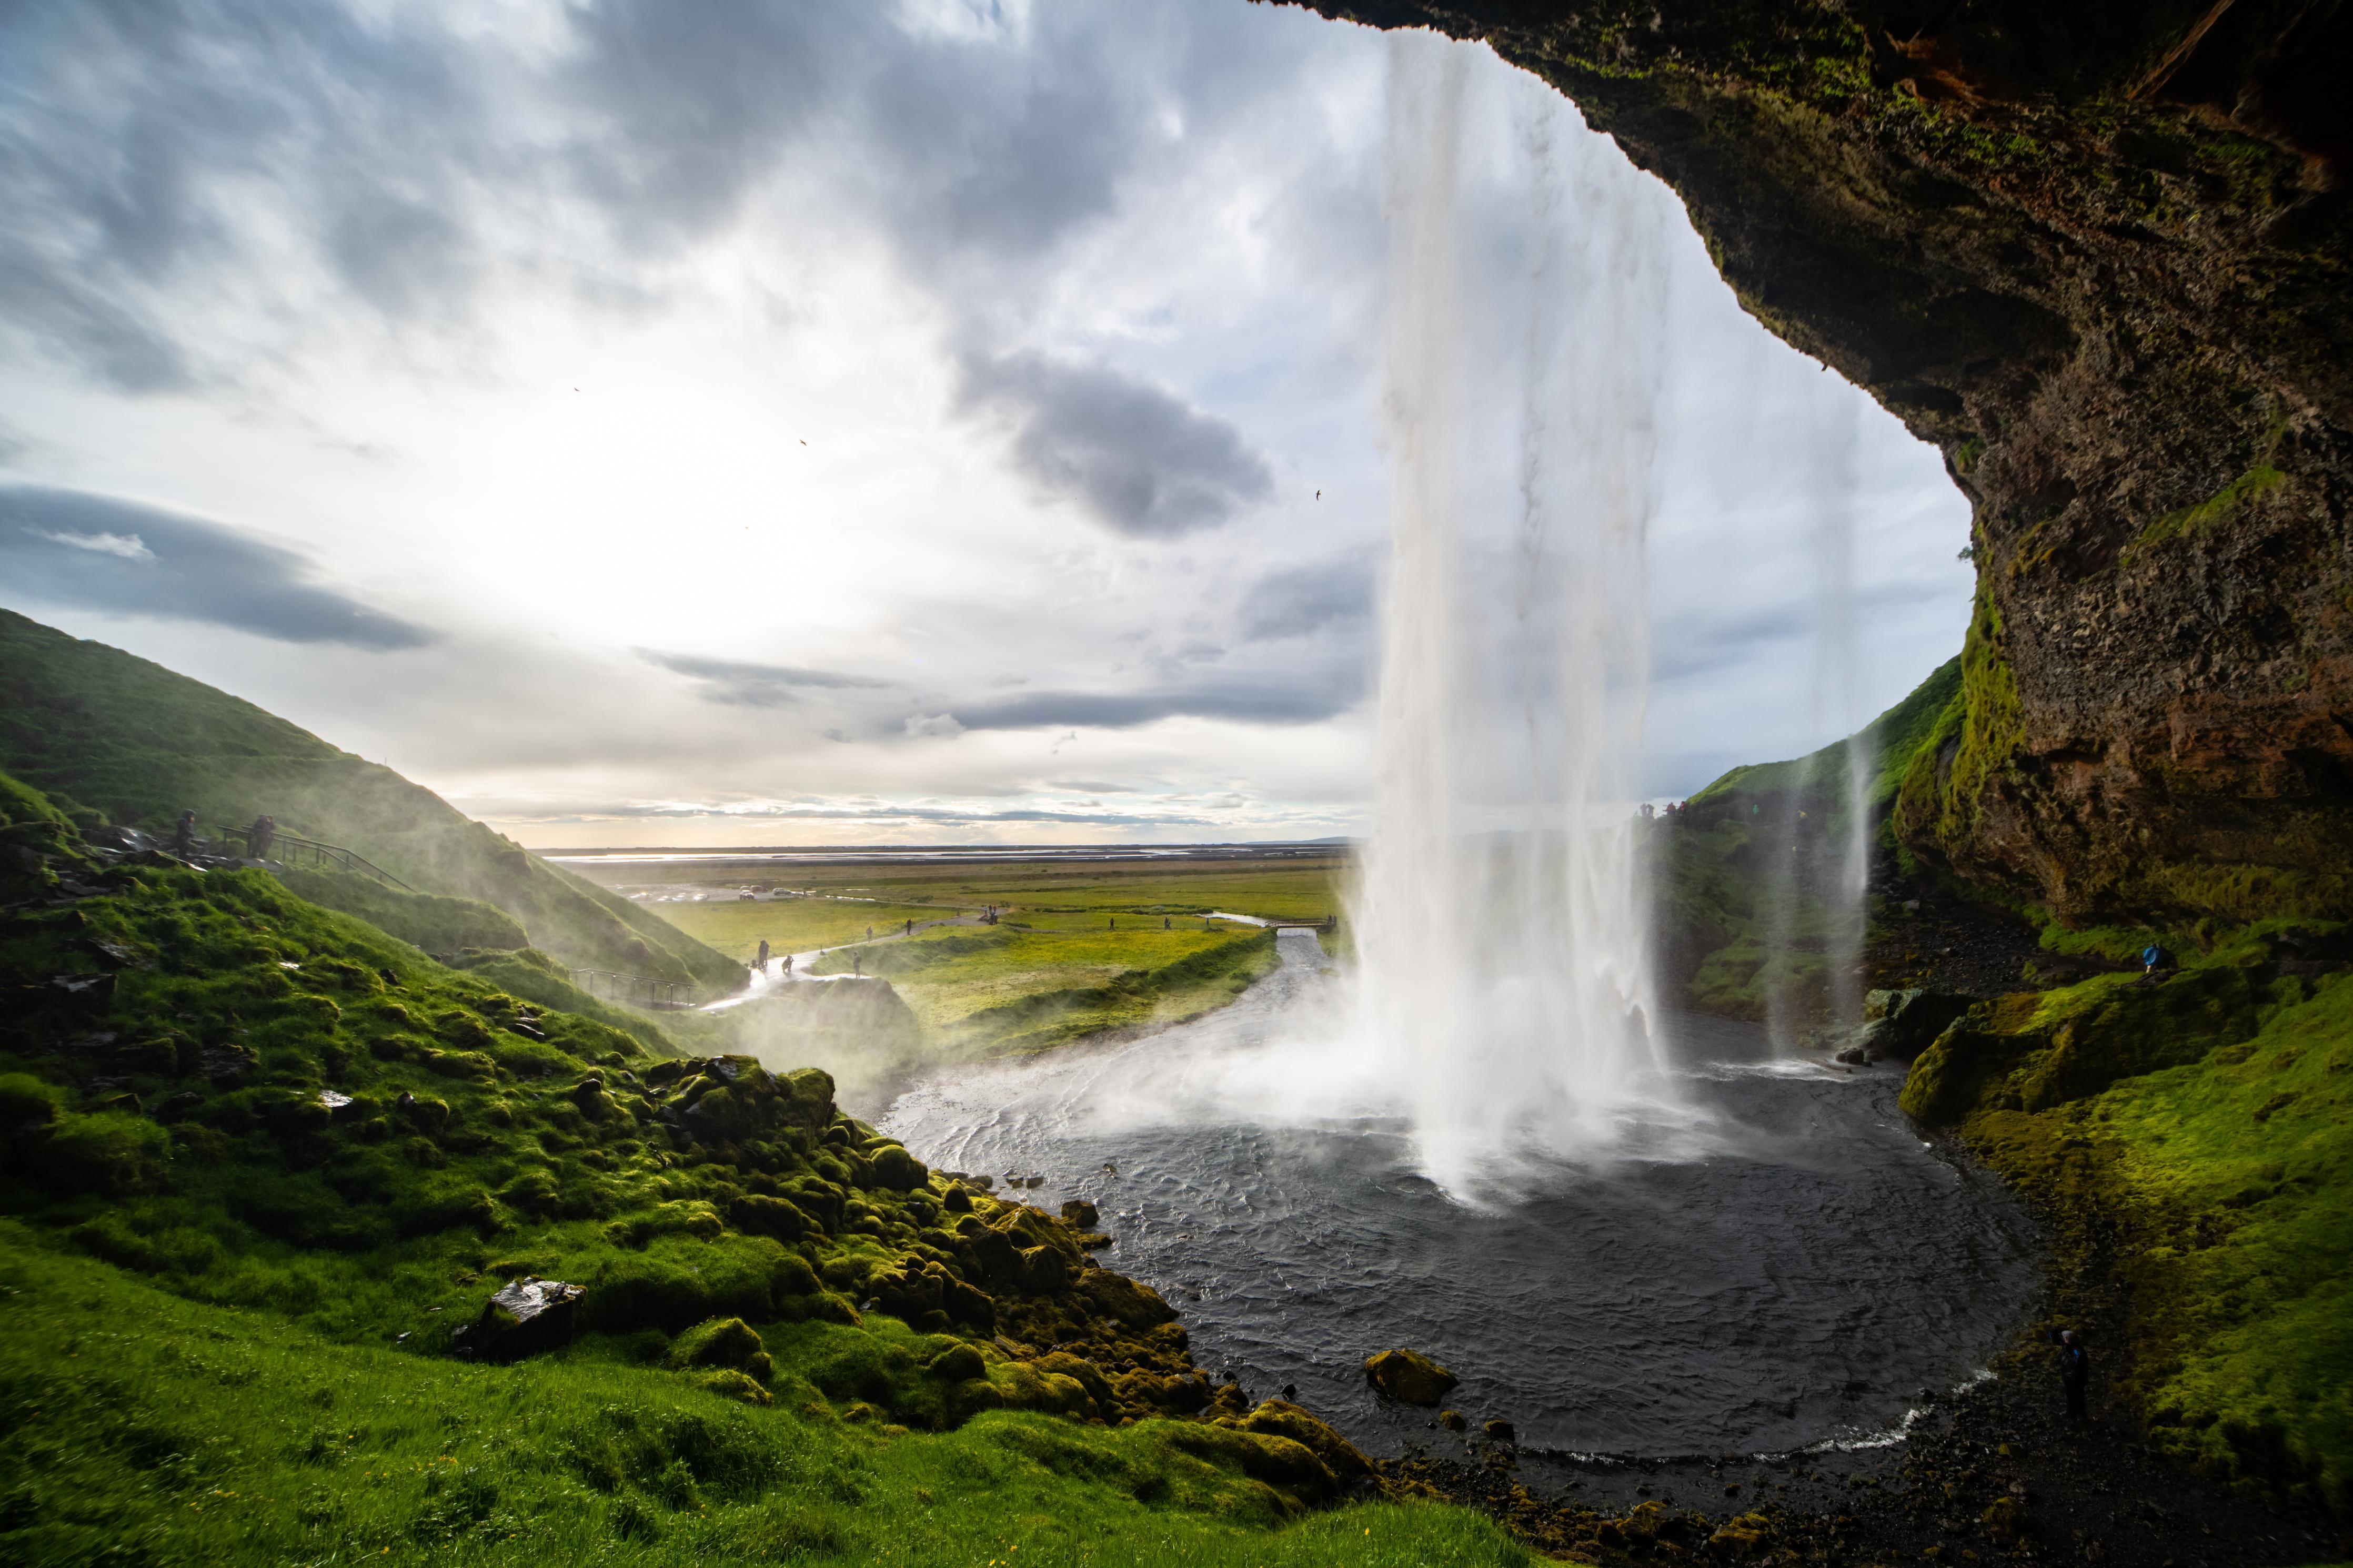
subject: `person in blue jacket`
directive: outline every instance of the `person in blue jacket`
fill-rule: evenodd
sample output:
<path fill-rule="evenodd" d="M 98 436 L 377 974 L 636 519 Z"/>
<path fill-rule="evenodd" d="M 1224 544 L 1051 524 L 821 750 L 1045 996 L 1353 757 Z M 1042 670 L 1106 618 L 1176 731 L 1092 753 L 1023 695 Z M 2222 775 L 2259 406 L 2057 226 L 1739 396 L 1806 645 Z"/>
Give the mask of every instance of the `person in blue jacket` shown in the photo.
<path fill-rule="evenodd" d="M 2153 943 L 2145 949 L 2141 956 L 2144 966 L 2144 978 L 2154 980 L 2162 971 L 2170 970 L 2173 966 L 2171 955 L 2159 945 Z"/>
<path fill-rule="evenodd" d="M 2073 1330 L 2065 1330 L 2060 1335 L 2060 1373 L 2065 1396 L 2068 1419 L 2080 1422 L 2086 1419 L 2086 1393 L 2089 1367 L 2088 1352 Z"/>

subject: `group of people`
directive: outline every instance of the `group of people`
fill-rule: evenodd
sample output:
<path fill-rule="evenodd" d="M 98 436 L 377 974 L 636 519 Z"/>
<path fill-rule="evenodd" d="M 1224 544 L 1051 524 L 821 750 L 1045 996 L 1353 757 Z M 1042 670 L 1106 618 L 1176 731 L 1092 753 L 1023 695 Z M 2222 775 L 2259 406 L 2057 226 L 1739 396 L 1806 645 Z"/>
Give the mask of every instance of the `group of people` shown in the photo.
<path fill-rule="evenodd" d="M 768 940 L 763 937 L 757 945 L 755 971 L 765 975 L 772 960 L 772 948 Z M 795 956 L 788 952 L 782 955 L 781 963 L 781 973 L 784 977 L 790 978 L 794 972 Z"/>
<path fill-rule="evenodd" d="M 1641 816 L 1646 820 L 1659 816 L 1674 817 L 1679 816 L 1686 811 L 1688 802 L 1670 802 L 1662 806 L 1645 801 L 1639 808 Z"/>

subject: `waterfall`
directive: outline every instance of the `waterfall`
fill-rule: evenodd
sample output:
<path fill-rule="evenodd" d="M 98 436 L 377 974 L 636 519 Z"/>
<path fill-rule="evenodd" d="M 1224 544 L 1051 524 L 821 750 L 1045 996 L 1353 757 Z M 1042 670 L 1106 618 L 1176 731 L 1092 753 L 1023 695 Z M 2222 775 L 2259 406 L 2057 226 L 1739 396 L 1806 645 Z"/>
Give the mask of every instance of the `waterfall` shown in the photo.
<path fill-rule="evenodd" d="M 1847 738 L 1811 754 L 1791 770 L 1791 787 L 1778 797 L 1763 829 L 1770 865 L 1765 879 L 1767 980 L 1765 988 L 1767 1032 L 1784 1053 L 1802 1047 L 1813 1025 L 1852 1026 L 1862 1017 L 1860 970 L 1867 921 L 1865 900 L 1872 837 L 1866 799 L 1874 757 L 1863 732 L 1855 623 L 1855 544 L 1860 433 L 1852 402 L 1835 395 L 1816 400 L 1806 415 L 1812 513 L 1809 542 L 1812 569 L 1812 644 L 1807 721 L 1811 732 L 1842 734 Z"/>
<path fill-rule="evenodd" d="M 1523 1160 L 1583 1157 L 1607 1149 L 1660 1094 L 1634 813 L 1648 659 L 1642 551 L 1654 486 L 1654 428 L 1664 350 L 1667 208 L 1567 103 L 1530 79 L 1482 96 L 1465 73 L 1471 48 L 1424 34 L 1395 34 L 1390 47 L 1386 424 L 1394 476 L 1392 540 L 1381 646 L 1373 830 L 1354 905 L 1359 959 L 1356 1046 L 1410 1119 L 1420 1169 L 1452 1194 L 1470 1199 Z"/>

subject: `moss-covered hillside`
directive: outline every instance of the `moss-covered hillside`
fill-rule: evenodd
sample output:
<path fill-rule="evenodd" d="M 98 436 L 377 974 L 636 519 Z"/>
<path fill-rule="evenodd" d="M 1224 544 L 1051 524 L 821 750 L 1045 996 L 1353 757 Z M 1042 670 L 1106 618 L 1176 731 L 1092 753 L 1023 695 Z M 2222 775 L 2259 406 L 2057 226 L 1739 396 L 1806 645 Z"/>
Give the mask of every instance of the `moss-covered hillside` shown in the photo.
<path fill-rule="evenodd" d="M 2147 1418 L 2154 1443 L 2224 1479 L 2312 1496 L 2343 1515 L 2353 1511 L 2353 937 L 2342 926 L 2265 922 L 2201 952 L 2189 946 L 2179 973 L 2158 984 L 2120 974 L 1980 1005 L 1917 1058 L 1905 1089 L 1904 1109 L 1928 1123 L 1953 1127 L 1979 1154 L 2040 1200 L 2057 1223 L 2064 1304 L 2077 1319 L 2116 1324 L 2124 1342 L 2101 1346 L 2122 1400 Z"/>
<path fill-rule="evenodd" d="M 1373 1508 L 1286 1536 L 1262 1533 L 1312 1507 L 1377 1491 L 1363 1457 L 1306 1411 L 1215 1386 L 1190 1363 L 1184 1329 L 1153 1292 L 1095 1265 L 1084 1208 L 1054 1216 L 943 1176 L 836 1108 L 823 1072 L 771 1073 L 748 1058 L 659 1058 L 623 1024 L 528 999 L 529 955 L 462 973 L 251 869 L 202 871 L 88 850 L 37 794 L 1 776 L 11 881 L 0 926 L 0 1287 L 9 1294 L 0 1366 L 0 1557 L 25 1562 L 274 1560 L 323 1554 L 543 1558 L 547 1552 L 964 1562 L 973 1542 L 1047 1547 L 1081 1562 L 1113 1530 L 1147 1561 L 1525 1561 L 1489 1528 L 1443 1510 Z M 578 1301 L 530 1322 L 485 1308 L 494 1290 L 527 1278 L 585 1286 Z"/>
<path fill-rule="evenodd" d="M 535 946 L 570 963 L 691 983 L 715 995 L 741 987 L 742 967 L 615 894 L 546 863 L 387 768 L 345 752 L 251 704 L 145 660 L 0 609 L 0 767 L 52 796 L 114 821 L 166 835 L 183 809 L 195 808 L 206 830 L 242 826 L 267 813 L 282 831 L 350 848 L 439 902 L 419 904 L 350 877 L 312 885 L 307 893 L 430 945 Z"/>
<path fill-rule="evenodd" d="M 1832 902 L 1824 896 L 1841 868 L 1857 801 L 1867 815 L 1873 855 L 1884 858 L 1893 847 L 1884 835 L 1888 813 L 1909 767 L 1957 696 L 1962 663 L 1957 658 L 1936 670 L 1914 691 L 1852 737 L 1796 760 L 1736 767 L 1693 796 L 1683 810 L 1651 822 L 1649 851 L 1656 892 L 1662 983 L 1676 1004 L 1731 1016 L 1761 1019 L 1777 1005 L 1810 1021 L 1825 1008 Z M 1858 795 L 1850 780 L 1856 757 L 1871 770 Z"/>

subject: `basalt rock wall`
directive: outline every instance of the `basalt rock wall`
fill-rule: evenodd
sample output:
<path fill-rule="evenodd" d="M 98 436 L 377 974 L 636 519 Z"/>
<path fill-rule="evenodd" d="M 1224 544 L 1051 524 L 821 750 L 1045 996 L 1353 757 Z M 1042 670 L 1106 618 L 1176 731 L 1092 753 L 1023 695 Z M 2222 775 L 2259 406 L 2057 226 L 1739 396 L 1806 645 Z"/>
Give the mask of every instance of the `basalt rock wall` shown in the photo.
<path fill-rule="evenodd" d="M 1328 16 L 1480 38 L 1573 98 L 1590 121 L 1679 192 L 1725 276 L 1760 322 L 1867 389 L 1945 457 L 1972 504 L 1979 594 L 1965 647 L 1963 689 L 1906 778 L 1894 811 L 1899 833 L 1916 851 L 2073 921 L 2353 912 L 2353 570 L 2346 521 L 2353 474 L 2353 215 L 2352 4 L 2345 0 L 1650 0 L 1316 3 Z"/>

